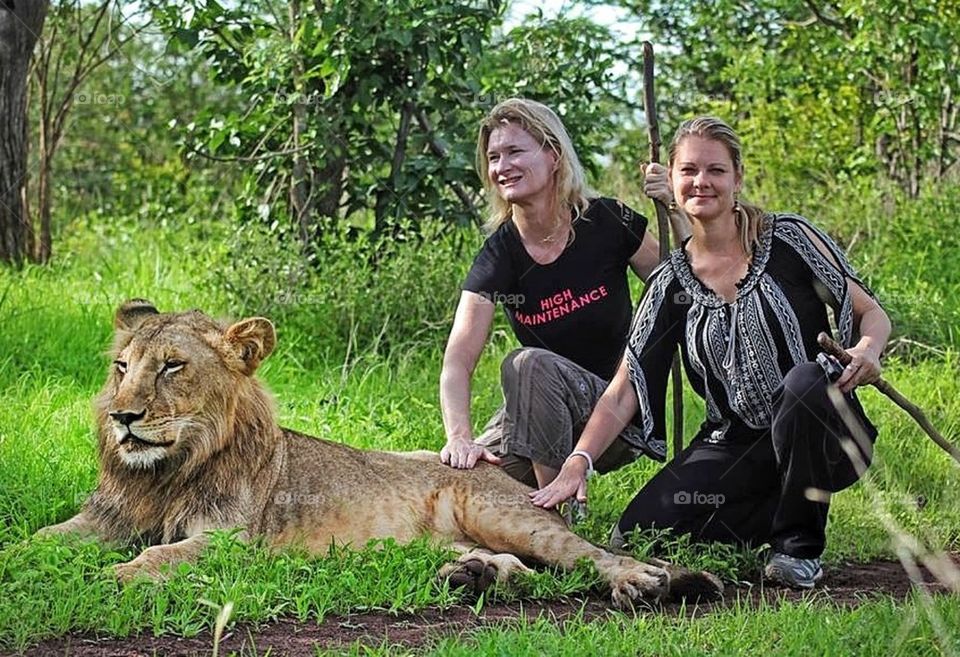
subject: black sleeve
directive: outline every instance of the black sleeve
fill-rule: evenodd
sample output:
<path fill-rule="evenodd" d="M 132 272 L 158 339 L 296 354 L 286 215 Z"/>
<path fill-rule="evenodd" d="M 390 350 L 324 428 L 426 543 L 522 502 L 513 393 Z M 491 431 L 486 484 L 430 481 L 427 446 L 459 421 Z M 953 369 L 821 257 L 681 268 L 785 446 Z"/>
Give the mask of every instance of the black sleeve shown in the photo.
<path fill-rule="evenodd" d="M 803 217 L 792 214 L 780 214 L 775 217 L 775 236 L 796 252 L 809 268 L 817 286 L 828 293 L 827 302 L 834 310 L 840 343 L 848 348 L 854 344 L 855 328 L 853 324 L 852 298 L 848 288 L 848 280 L 860 286 L 865 292 L 875 299 L 871 290 L 862 280 L 850 264 L 844 252 L 829 236 Z"/>
<path fill-rule="evenodd" d="M 513 291 L 514 279 L 512 261 L 499 231 L 488 237 L 474 261 L 461 288 L 464 291 L 475 292 L 489 299 L 501 298 Z"/>
<path fill-rule="evenodd" d="M 609 220 L 612 225 L 617 227 L 619 253 L 624 260 L 629 260 L 639 248 L 644 238 L 647 229 L 648 221 L 645 216 L 637 212 L 621 201 L 609 198 L 601 198 L 595 201 L 596 212 L 603 214 L 604 219 Z"/>
<path fill-rule="evenodd" d="M 639 402 L 640 427 L 647 442 L 666 440 L 665 402 L 666 398 L 667 380 L 673 357 L 681 336 L 682 326 L 671 320 L 670 306 L 674 301 L 670 292 L 671 284 L 675 279 L 668 261 L 662 264 L 651 274 L 632 325 L 626 352 L 629 375 Z"/>

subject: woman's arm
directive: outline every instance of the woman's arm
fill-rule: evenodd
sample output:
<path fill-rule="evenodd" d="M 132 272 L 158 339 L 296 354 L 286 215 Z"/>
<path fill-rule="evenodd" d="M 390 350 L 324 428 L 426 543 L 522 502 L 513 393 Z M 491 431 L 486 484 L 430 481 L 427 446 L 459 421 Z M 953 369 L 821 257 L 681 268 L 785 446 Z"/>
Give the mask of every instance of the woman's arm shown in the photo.
<path fill-rule="evenodd" d="M 861 338 L 856 345 L 847 350 L 851 357 L 851 361 L 845 368 L 841 376 L 836 382 L 842 393 L 848 393 L 858 386 L 870 384 L 878 379 L 881 373 L 880 357 L 884 350 L 891 332 L 891 323 L 886 313 L 875 299 L 855 280 L 847 276 L 846 281 L 847 293 L 851 298 L 853 321 Z M 837 257 L 818 235 L 808 227 L 804 225 L 803 232 L 824 258 L 828 260 L 841 271 L 845 271 L 849 266 L 842 266 Z"/>
<path fill-rule="evenodd" d="M 456 468 L 473 468 L 478 460 L 486 460 L 497 464 L 500 460 L 488 450 L 474 443 L 470 413 L 470 392 L 472 375 L 489 334 L 495 309 L 495 303 L 474 292 L 463 291 L 457 307 L 453 324 L 445 350 L 440 378 L 440 402 L 447 442 L 440 453 L 441 461 Z"/>
<path fill-rule="evenodd" d="M 584 452 L 591 456 L 591 462 L 597 460 L 627 425 L 639 408 L 638 400 L 630 380 L 626 358 L 623 358 L 613 379 L 601 397 L 575 447 L 573 452 Z M 530 493 L 531 500 L 536 506 L 551 508 L 575 495 L 578 501 L 586 501 L 586 478 L 588 463 L 586 458 L 576 456 L 566 460 L 556 478 L 544 488 Z"/>
<path fill-rule="evenodd" d="M 630 257 L 629 262 L 631 268 L 640 279 L 646 282 L 650 274 L 659 263 L 659 245 L 657 239 L 647 230 L 643 236 L 640 246 L 634 254 Z"/>
<path fill-rule="evenodd" d="M 880 359 L 891 332 L 891 324 L 888 316 L 879 304 L 857 283 L 848 279 L 848 291 L 851 295 L 854 319 L 861 337 L 856 345 L 847 350 L 851 357 L 851 362 L 844 370 L 841 376 L 836 382 L 843 394 L 849 392 L 858 386 L 874 383 L 880 377 L 881 371 Z"/>

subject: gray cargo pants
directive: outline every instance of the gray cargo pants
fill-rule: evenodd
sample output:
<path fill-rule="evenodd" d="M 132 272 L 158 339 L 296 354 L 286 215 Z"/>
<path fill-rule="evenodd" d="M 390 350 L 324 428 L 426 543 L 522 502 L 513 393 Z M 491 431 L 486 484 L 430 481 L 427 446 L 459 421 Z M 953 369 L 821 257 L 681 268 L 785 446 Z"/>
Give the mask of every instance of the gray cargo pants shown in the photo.
<path fill-rule="evenodd" d="M 501 466 L 510 476 L 530 486 L 537 487 L 532 467 L 534 461 L 558 470 L 574 447 L 607 384 L 603 379 L 565 358 L 547 350 L 536 348 L 521 348 L 510 353 L 501 364 L 501 379 L 504 402 L 475 440 L 503 459 Z M 630 443 L 642 443 L 639 429 L 629 424 L 600 457 L 595 459 L 595 469 L 601 473 L 611 471 L 632 461 L 643 452 Z M 629 442 L 624 439 L 625 435 L 635 439 Z"/>

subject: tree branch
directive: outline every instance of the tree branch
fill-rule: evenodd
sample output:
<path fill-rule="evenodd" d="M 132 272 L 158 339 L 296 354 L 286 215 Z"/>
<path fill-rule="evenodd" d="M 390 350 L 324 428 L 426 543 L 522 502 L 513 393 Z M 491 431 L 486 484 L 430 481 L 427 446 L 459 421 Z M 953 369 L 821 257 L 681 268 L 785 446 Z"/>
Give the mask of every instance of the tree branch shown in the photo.
<path fill-rule="evenodd" d="M 197 148 L 192 148 L 190 152 L 208 160 L 229 163 L 243 163 L 256 162 L 280 157 L 284 157 L 306 151 L 313 147 L 309 144 L 300 147 L 285 149 L 285 150 L 269 152 L 254 156 L 241 156 L 225 157 L 217 156 L 204 152 Z"/>
<path fill-rule="evenodd" d="M 445 159 L 449 156 L 446 149 L 437 139 L 425 111 L 421 108 L 416 108 L 415 114 L 418 123 L 421 128 L 426 134 L 431 151 L 440 159 Z M 482 220 L 474 202 L 463 186 L 457 181 L 449 181 L 448 184 L 473 217 L 474 221 L 478 226 L 482 224 Z"/>
<path fill-rule="evenodd" d="M 814 0 L 804 0 L 804 2 L 814 15 L 818 21 L 841 32 L 845 37 L 849 39 L 853 36 L 846 25 L 840 19 L 829 16 L 817 6 Z"/>

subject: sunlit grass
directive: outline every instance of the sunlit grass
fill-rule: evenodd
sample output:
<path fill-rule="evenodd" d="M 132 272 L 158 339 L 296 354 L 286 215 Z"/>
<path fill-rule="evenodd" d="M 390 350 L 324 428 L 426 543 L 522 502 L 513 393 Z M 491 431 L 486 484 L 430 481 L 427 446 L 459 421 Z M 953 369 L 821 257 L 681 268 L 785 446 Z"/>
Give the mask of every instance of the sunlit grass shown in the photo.
<path fill-rule="evenodd" d="M 189 635 L 212 628 L 220 607 L 233 601 L 232 624 L 290 617 L 314 622 L 329 614 L 372 608 L 396 612 L 462 601 L 434 579 L 436 568 L 449 556 L 443 548 L 424 543 L 338 552 L 313 559 L 294 552 L 276 554 L 220 536 L 198 565 L 180 567 L 166 584 L 117 585 L 109 566 L 133 557 L 136 551 L 59 540 L 29 539 L 38 528 L 71 517 L 96 483 L 96 456 L 90 402 L 105 374 L 114 308 L 127 297 L 148 297 L 164 311 L 200 307 L 214 316 L 225 316 L 232 301 L 210 283 L 209 271 L 220 266 L 216 247 L 195 246 L 186 258 L 183 244 L 161 240 L 138 246 L 121 232 L 103 236 L 104 243 L 78 241 L 72 254 L 48 267 L 0 274 L 0 649 L 22 648 L 41 638 L 83 629 L 121 637 L 143 632 Z M 434 654 L 613 654 L 681 654 L 787 652 L 846 654 L 861 645 L 864 653 L 933 654 L 941 647 L 915 603 L 881 601 L 850 611 L 819 602 L 768 608 L 737 605 L 703 619 L 618 616 L 598 624 L 573 621 L 562 628 L 541 621 L 479 632 L 467 640 L 449 639 L 436 646 Z M 391 340 L 389 348 L 358 340 L 348 349 L 307 329 L 317 306 L 285 311 L 302 315 L 290 326 L 278 320 L 280 343 L 259 373 L 274 393 L 282 424 L 313 435 L 371 449 L 439 449 L 444 441 L 436 392 L 442 344 Z M 888 513 L 933 548 L 955 549 L 960 541 L 960 469 L 921 432 L 906 415 L 873 390 L 862 394 L 867 410 L 882 432 L 870 476 Z M 958 357 L 947 344 L 942 353 L 921 359 L 889 361 L 884 375 L 921 407 L 946 436 L 960 435 L 960 382 Z M 835 496 L 828 533 L 828 568 L 848 558 L 867 559 L 892 555 L 889 537 L 862 485 Z M 576 531 L 600 543 L 625 505 L 659 466 L 643 459 L 615 473 L 592 480 L 589 517 Z M 711 569 L 731 581 L 755 576 L 758 556 L 717 546 L 706 549 L 681 541 L 669 544 L 667 557 L 693 567 Z M 498 333 L 484 354 L 474 381 L 474 421 L 480 426 L 499 404 L 499 361 L 514 345 Z M 587 568 L 570 574 L 540 573 L 498 594 L 504 599 L 576 595 L 592 591 L 596 581 Z M 702 419 L 702 405 L 688 392 L 684 421 L 689 436 Z M 960 603 L 942 599 L 937 608 L 956 625 Z M 916 622 L 898 633 L 907 618 Z"/>

